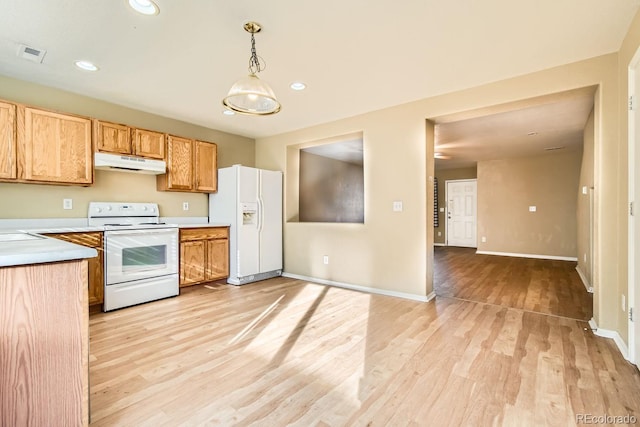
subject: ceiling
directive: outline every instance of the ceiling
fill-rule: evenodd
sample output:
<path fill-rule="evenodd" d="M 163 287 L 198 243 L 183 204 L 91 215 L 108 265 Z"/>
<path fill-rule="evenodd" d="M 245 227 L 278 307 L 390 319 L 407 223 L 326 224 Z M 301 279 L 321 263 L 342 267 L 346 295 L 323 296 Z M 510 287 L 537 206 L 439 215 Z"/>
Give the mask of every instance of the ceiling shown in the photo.
<path fill-rule="evenodd" d="M 430 0 L 393 1 L 389 0 L 326 0 L 318 3 L 289 0 L 178 1 L 156 0 L 161 12 L 151 18 L 132 11 L 125 0 L 0 0 L 0 74 L 49 86 L 219 130 L 254 138 L 269 136 L 420 99 L 617 51 L 640 4 L 640 0 L 542 0 L 530 2 L 460 0 L 453 2 Z M 241 26 L 250 19 L 259 22 L 264 30 L 256 36 L 257 53 L 268 63 L 260 77 L 270 84 L 284 107 L 278 115 L 261 117 L 223 115 L 221 101 L 234 81 L 247 73 L 251 39 Z M 20 43 L 47 51 L 41 64 L 16 57 Z M 75 69 L 72 62 L 79 59 L 91 60 L 101 68 L 93 74 Z M 307 89 L 298 93 L 289 88 L 290 83 L 300 80 L 307 84 Z"/>
<path fill-rule="evenodd" d="M 442 158 L 436 155 L 435 164 L 436 169 L 455 169 L 475 166 L 478 161 L 525 157 L 582 149 L 584 128 L 594 105 L 595 86 L 527 100 L 513 104 L 465 113 L 473 117 L 460 119 L 442 118 L 436 121 L 435 134 L 435 150 Z M 495 109 L 500 110 L 496 112 L 488 111 Z"/>

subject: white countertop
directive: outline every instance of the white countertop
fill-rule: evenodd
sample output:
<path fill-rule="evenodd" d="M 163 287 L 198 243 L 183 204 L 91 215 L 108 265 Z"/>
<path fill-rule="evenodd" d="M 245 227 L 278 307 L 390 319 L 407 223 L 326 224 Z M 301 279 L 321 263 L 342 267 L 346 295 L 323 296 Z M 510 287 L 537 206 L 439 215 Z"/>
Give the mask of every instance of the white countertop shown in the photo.
<path fill-rule="evenodd" d="M 106 228 L 101 226 L 88 226 L 86 218 L 55 219 L 0 219 L 0 267 L 62 261 L 96 257 L 97 253 L 95 249 L 40 235 L 42 234 L 66 233 L 83 232 L 102 232 Z M 231 224 L 223 223 L 208 223 L 206 217 L 161 217 L 161 221 L 183 228 L 227 227 Z"/>
<path fill-rule="evenodd" d="M 4 232 L 0 234 L 0 267 L 45 263 L 90 258 L 96 257 L 98 252 L 94 249 L 52 238 L 49 238 L 30 233 L 14 232 Z"/>
<path fill-rule="evenodd" d="M 228 223 L 203 223 L 201 224 L 178 224 L 179 229 L 180 228 L 207 228 L 224 227 L 228 227 L 231 225 Z"/>
<path fill-rule="evenodd" d="M 45 219 L 0 219 L 0 232 L 9 232 L 17 230 L 25 232 L 42 234 L 59 233 L 88 232 L 100 232 L 105 231 L 105 227 L 99 226 L 89 226 L 86 218 L 55 218 Z M 160 221 L 172 225 L 176 225 L 180 228 L 221 227 L 231 226 L 227 223 L 208 223 L 208 217 L 160 217 Z"/>

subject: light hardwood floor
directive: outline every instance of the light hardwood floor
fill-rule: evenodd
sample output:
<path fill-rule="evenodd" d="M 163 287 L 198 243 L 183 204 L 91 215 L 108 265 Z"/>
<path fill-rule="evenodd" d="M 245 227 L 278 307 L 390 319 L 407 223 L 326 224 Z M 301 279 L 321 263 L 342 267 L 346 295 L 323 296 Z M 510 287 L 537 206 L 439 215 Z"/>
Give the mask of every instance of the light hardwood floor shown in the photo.
<path fill-rule="evenodd" d="M 575 269 L 576 262 L 511 257 L 475 254 L 476 248 L 446 247 L 436 247 L 434 251 L 434 288 L 437 295 L 493 304 L 547 314 L 555 315 L 588 321 L 592 317 L 593 297 L 587 291 Z"/>
<path fill-rule="evenodd" d="M 511 426 L 574 425 L 578 413 L 640 416 L 640 376 L 634 367 L 623 360 L 612 341 L 594 336 L 585 322 L 505 307 L 440 297 L 429 304 L 335 288 L 285 278 L 279 278 L 240 287 L 219 284 L 210 289 L 200 285 L 183 290 L 182 296 L 90 317 L 91 356 L 90 365 L 92 426 L 220 426 L 243 425 L 270 426 L 390 426 L 501 425 Z"/>

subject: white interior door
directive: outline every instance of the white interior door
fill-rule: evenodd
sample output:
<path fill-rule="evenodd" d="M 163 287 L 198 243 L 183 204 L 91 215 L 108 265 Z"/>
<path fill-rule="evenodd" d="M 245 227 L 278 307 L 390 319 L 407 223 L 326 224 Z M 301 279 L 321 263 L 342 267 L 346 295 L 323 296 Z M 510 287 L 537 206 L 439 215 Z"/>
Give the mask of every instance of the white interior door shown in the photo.
<path fill-rule="evenodd" d="M 638 326 L 638 311 L 640 307 L 640 268 L 636 267 L 640 264 L 640 224 L 638 224 L 638 209 L 640 205 L 640 186 L 636 182 L 636 176 L 640 175 L 640 151 L 638 147 L 640 143 L 640 110 L 638 106 L 640 101 L 640 48 L 632 59 L 629 69 L 629 95 L 631 99 L 629 113 L 629 130 L 628 145 L 629 169 L 628 178 L 630 211 L 628 224 L 629 230 L 628 248 L 629 256 L 628 263 L 629 267 L 628 276 L 628 291 L 629 311 L 633 310 L 633 319 L 629 316 L 628 328 L 629 332 L 629 359 L 638 366 L 640 366 L 640 326 Z"/>
<path fill-rule="evenodd" d="M 446 234 L 447 240 L 447 245 L 452 246 L 473 247 L 477 247 L 477 181 L 475 180 L 459 180 L 446 182 L 447 218 Z"/>

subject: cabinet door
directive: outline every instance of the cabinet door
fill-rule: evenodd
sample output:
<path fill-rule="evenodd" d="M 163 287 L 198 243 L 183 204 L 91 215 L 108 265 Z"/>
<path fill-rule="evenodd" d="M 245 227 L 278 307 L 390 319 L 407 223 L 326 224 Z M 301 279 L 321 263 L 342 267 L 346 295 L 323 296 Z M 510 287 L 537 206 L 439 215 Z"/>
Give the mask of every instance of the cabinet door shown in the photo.
<path fill-rule="evenodd" d="M 206 240 L 199 240 L 197 241 L 188 241 L 180 243 L 180 287 L 192 285 L 201 282 L 205 280 Z"/>
<path fill-rule="evenodd" d="M 161 188 L 164 190 L 176 190 L 189 191 L 193 189 L 194 178 L 193 159 L 193 140 L 174 136 L 167 136 L 167 171 L 166 176 L 159 176 L 159 179 L 163 179 L 166 184 L 166 188 Z"/>
<path fill-rule="evenodd" d="M 165 159 L 165 136 L 163 133 L 140 129 L 133 129 L 133 138 L 134 154 L 138 156 L 163 160 Z"/>
<path fill-rule="evenodd" d="M 0 179 L 16 179 L 17 175 L 16 140 L 16 106 L 11 104 L 0 102 Z"/>
<path fill-rule="evenodd" d="M 132 150 L 130 128 L 125 125 L 94 120 L 94 131 L 96 138 L 96 147 L 97 151 L 119 154 L 132 154 Z"/>
<path fill-rule="evenodd" d="M 96 249 L 98 253 L 97 257 L 88 259 L 88 302 L 89 306 L 103 303 L 104 287 L 103 265 L 104 260 L 103 241 L 103 234 L 100 232 L 88 232 L 86 233 L 71 233 L 47 234 L 47 236 Z"/>
<path fill-rule="evenodd" d="M 213 143 L 209 143 L 201 141 L 195 141 L 195 158 L 196 180 L 195 190 L 198 191 L 210 193 L 217 191 L 217 145 Z"/>
<path fill-rule="evenodd" d="M 93 157 L 91 120 L 87 118 L 57 113 L 21 106 L 18 110 L 18 124 L 19 178 L 29 181 L 54 182 L 69 184 L 93 184 Z"/>
<path fill-rule="evenodd" d="M 206 280 L 214 280 L 229 277 L 229 250 L 228 239 L 212 239 L 207 241 L 207 261 Z"/>

